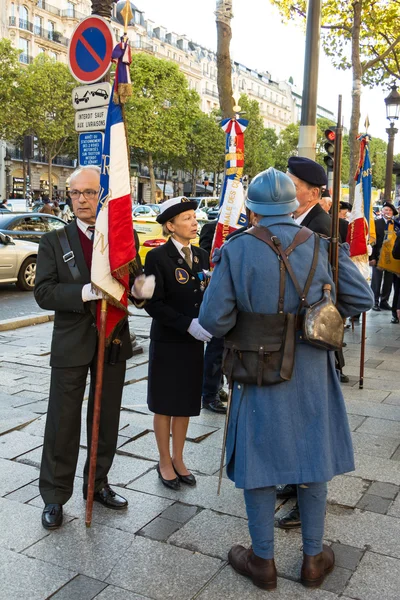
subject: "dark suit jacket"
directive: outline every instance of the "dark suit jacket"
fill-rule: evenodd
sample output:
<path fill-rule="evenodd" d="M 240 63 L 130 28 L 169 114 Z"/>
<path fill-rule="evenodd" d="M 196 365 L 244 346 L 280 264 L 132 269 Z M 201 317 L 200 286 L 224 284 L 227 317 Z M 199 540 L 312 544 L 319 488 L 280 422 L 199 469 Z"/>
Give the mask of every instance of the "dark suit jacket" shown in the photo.
<path fill-rule="evenodd" d="M 211 252 L 213 239 L 215 234 L 216 226 L 218 221 L 216 218 L 215 220 L 208 222 L 204 224 L 201 230 L 199 243 L 201 248 L 205 250 L 209 255 Z"/>
<path fill-rule="evenodd" d="M 384 239 L 386 226 L 386 222 L 383 218 L 375 219 L 376 242 L 372 248 L 372 252 L 369 260 L 374 260 L 378 261 L 380 253 Z"/>
<path fill-rule="evenodd" d="M 192 245 L 193 263 L 191 270 L 170 238 L 163 246 L 153 249 L 146 255 L 145 270 L 146 275 L 154 274 L 156 279 L 156 287 L 152 299 L 147 302 L 145 309 L 153 319 L 150 334 L 152 340 L 167 342 L 197 342 L 187 331 L 193 318 L 197 318 L 202 300 L 203 294 L 200 284 L 201 280 L 198 274 L 209 269 L 209 257 L 205 250 Z"/>
<path fill-rule="evenodd" d="M 63 260 L 63 252 L 55 230 L 42 236 L 40 241 L 37 261 L 36 278 L 34 294 L 37 302 L 41 308 L 55 311 L 54 326 L 51 349 L 50 365 L 54 367 L 71 367 L 89 364 L 94 357 L 97 347 L 98 334 L 95 322 L 96 302 L 82 302 L 82 289 L 85 284 L 90 283 L 90 273 L 85 261 L 79 237 L 77 225 L 75 221 L 65 227 L 71 248 L 74 253 L 77 266 L 80 272 L 80 280 L 75 282 L 68 266 Z M 122 342 L 118 358 L 120 362 L 132 356 L 132 348 L 130 340 L 127 318 L 118 332 L 118 337 Z"/>
<path fill-rule="evenodd" d="M 347 239 L 347 235 L 349 224 L 349 223 L 346 219 L 340 218 L 339 219 L 339 236 L 342 243 L 345 243 Z"/>
<path fill-rule="evenodd" d="M 324 210 L 318 202 L 307 215 L 301 223 L 301 226 L 307 227 L 312 231 L 326 236 L 331 238 L 331 233 L 332 223 L 331 218 Z"/>

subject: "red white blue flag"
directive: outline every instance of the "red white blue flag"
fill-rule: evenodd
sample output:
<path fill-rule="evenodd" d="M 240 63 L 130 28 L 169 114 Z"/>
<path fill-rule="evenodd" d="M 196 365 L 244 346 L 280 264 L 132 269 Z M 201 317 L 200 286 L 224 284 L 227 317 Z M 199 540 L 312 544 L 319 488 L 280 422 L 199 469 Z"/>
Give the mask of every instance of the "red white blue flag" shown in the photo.
<path fill-rule="evenodd" d="M 248 120 L 231 118 L 223 120 L 220 125 L 226 134 L 225 157 L 225 167 L 224 180 L 221 193 L 220 204 L 220 211 L 212 248 L 211 257 L 215 249 L 220 248 L 228 235 L 237 229 L 246 225 L 247 221 L 245 212 L 244 201 L 244 191 L 242 181 L 244 165 L 244 133 L 248 124 Z"/>
<path fill-rule="evenodd" d="M 97 210 L 91 272 L 91 279 L 93 288 L 102 292 L 108 303 L 106 334 L 106 341 L 110 339 L 112 333 L 117 325 L 127 314 L 129 283 L 129 268 L 136 256 L 136 252 L 132 219 L 132 208 L 130 182 L 130 168 L 125 128 L 121 105 L 110 102 L 108 111 L 104 141 L 100 182 L 99 202 Z M 100 303 L 98 305 L 98 324 L 99 326 Z"/>

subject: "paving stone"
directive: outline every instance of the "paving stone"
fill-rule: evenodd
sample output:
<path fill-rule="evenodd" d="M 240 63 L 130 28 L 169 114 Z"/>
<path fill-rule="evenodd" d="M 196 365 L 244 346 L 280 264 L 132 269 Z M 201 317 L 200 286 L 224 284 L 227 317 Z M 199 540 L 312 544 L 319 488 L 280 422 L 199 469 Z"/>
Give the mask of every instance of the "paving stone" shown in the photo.
<path fill-rule="evenodd" d="M 29 484 L 5 496 L 6 499 L 22 503 L 26 503 L 30 501 L 39 496 L 39 490 L 37 486 L 32 484 Z M 43 502 L 42 504 L 38 506 L 43 506 Z"/>
<path fill-rule="evenodd" d="M 197 552 L 225 560 L 230 549 L 234 544 L 241 544 L 247 547 L 251 544 L 251 541 L 246 520 L 228 515 L 219 514 L 210 510 L 204 510 L 192 519 L 185 525 L 170 537 L 169 543 Z"/>
<path fill-rule="evenodd" d="M 335 554 L 335 565 L 342 568 L 353 571 L 357 568 L 358 564 L 362 557 L 363 553 L 360 549 L 350 546 L 343 544 L 334 543 L 331 547 Z"/>
<path fill-rule="evenodd" d="M 365 416 L 356 415 L 347 413 L 348 418 L 350 430 L 351 431 L 353 432 L 358 429 L 363 422 L 366 418 Z"/>
<path fill-rule="evenodd" d="M 392 438 L 400 438 L 400 422 L 396 421 L 391 421 L 384 419 L 378 419 L 371 417 L 367 417 L 366 419 L 358 429 L 359 433 L 369 433 L 377 435 Z"/>
<path fill-rule="evenodd" d="M 398 600 L 400 587 L 400 561 L 388 556 L 384 556 L 370 552 L 366 552 L 355 573 L 352 577 L 346 589 L 346 597 L 357 598 L 364 600 L 375 600 L 378 598 L 384 598 L 384 600 Z"/>
<path fill-rule="evenodd" d="M 197 444 L 189 441 L 186 442 L 184 451 L 185 463 L 188 469 L 207 474 L 212 474 L 219 468 L 220 460 L 220 451 L 216 448 L 203 448 L 201 444 Z M 154 433 L 151 432 L 123 446 L 124 453 L 128 453 L 133 456 L 150 458 L 151 460 L 158 461 L 159 456 Z"/>
<path fill-rule="evenodd" d="M 96 595 L 96 600 L 152 600 L 147 597 L 133 593 L 127 591 L 127 590 L 111 585 L 108 585 L 97 597 Z"/>
<path fill-rule="evenodd" d="M 222 565 L 221 561 L 207 556 L 192 553 L 186 550 L 137 536 L 132 545 L 114 568 L 106 581 L 134 592 L 145 594 L 157 600 L 189 600 L 210 580 Z"/>
<path fill-rule="evenodd" d="M 212 426 L 210 427 L 224 428 L 225 422 L 225 415 L 213 412 L 206 409 L 202 409 L 199 416 L 191 417 L 190 422 L 202 424 Z"/>
<path fill-rule="evenodd" d="M 382 364 L 385 361 L 373 359 L 369 359 L 364 362 L 365 366 L 369 368 L 375 368 Z"/>
<path fill-rule="evenodd" d="M 396 461 L 400 461 L 400 446 L 399 446 L 395 453 L 391 456 L 391 459 Z"/>
<path fill-rule="evenodd" d="M 48 564 L 5 549 L 0 552 L 0 578 L 1 582 L 0 595 L 0 600 L 42 600 L 50 597 L 78 574 L 67 569 L 53 566 L 50 569 Z"/>
<path fill-rule="evenodd" d="M 176 492 L 165 487 L 160 481 L 154 469 L 127 486 L 132 489 L 186 503 L 212 509 L 223 513 L 246 518 L 246 511 L 245 509 L 242 490 L 236 489 L 231 481 L 227 479 L 223 479 L 221 487 L 221 493 L 217 497 L 217 492 L 218 478 L 214 476 L 208 476 L 196 475 L 197 485 L 193 487 L 187 486 L 181 486 L 180 490 Z"/>
<path fill-rule="evenodd" d="M 343 510 L 338 514 L 333 514 L 328 510 L 325 522 L 325 538 L 332 541 L 360 548 L 361 549 L 368 547 L 371 551 L 380 553 L 391 556 L 396 558 L 400 558 L 400 521 L 393 517 L 376 513 L 355 509 L 353 510 Z"/>
<path fill-rule="evenodd" d="M 342 475 L 333 478 L 328 484 L 328 502 L 352 507 L 356 506 L 358 502 L 365 492 L 369 484 L 361 479 Z"/>
<path fill-rule="evenodd" d="M 198 511 L 198 507 L 194 506 L 186 505 L 179 502 L 175 502 L 162 512 L 162 516 L 163 518 L 182 523 L 186 523 L 190 519 L 195 516 Z"/>
<path fill-rule="evenodd" d="M 384 458 L 391 458 L 400 443 L 399 439 L 370 434 L 368 433 L 363 433 L 358 430 L 352 433 L 352 438 L 354 450 L 359 453 Z"/>
<path fill-rule="evenodd" d="M 125 486 L 129 484 L 139 477 L 146 473 L 150 470 L 154 468 L 154 463 L 150 460 L 144 460 L 136 458 L 133 461 L 131 457 L 123 456 L 117 454 L 114 458 L 112 466 L 108 476 L 109 483 L 114 486 Z"/>
<path fill-rule="evenodd" d="M 98 594 L 105 588 L 107 587 L 107 584 L 98 580 L 81 575 L 79 575 L 72 580 L 64 587 L 55 594 L 51 599 L 60 600 L 93 600 L 94 597 L 98 598 Z"/>
<path fill-rule="evenodd" d="M 378 482 L 374 482 L 368 490 L 368 494 L 371 494 L 385 498 L 393 500 L 396 496 L 399 491 L 399 486 L 387 483 Z"/>
<path fill-rule="evenodd" d="M 20 408 L 20 409 L 9 407 L 4 406 L 0 406 L 0 435 L 7 433 L 16 429 L 19 429 L 37 419 L 37 415 L 29 409 L 25 408 Z"/>
<path fill-rule="evenodd" d="M 43 438 L 44 436 L 46 420 L 46 415 L 39 417 L 35 413 L 35 419 L 30 423 L 23 427 L 22 431 L 31 435 L 41 437 Z"/>
<path fill-rule="evenodd" d="M 400 395 L 399 393 L 391 392 L 383 402 L 385 404 L 400 406 Z"/>
<path fill-rule="evenodd" d="M 17 430 L 6 434 L 0 437 L 0 457 L 5 458 L 12 459 L 41 446 L 42 441 L 37 437 L 32 436 L 22 431 Z"/>
<path fill-rule="evenodd" d="M 175 532 L 182 526 L 182 524 L 168 519 L 165 519 L 161 517 L 158 517 L 140 530 L 139 534 L 144 536 L 161 542 L 165 541 Z"/>
<path fill-rule="evenodd" d="M 387 514 L 394 517 L 400 518 L 400 495 L 397 496 L 397 497 L 388 509 Z"/>
<path fill-rule="evenodd" d="M 0 458 L 1 488 L 1 495 L 4 496 L 34 481 L 39 475 L 38 469 L 33 467 L 21 464 Z"/>
<path fill-rule="evenodd" d="M 376 457 L 359 453 L 355 453 L 356 471 L 346 474 L 351 477 L 358 477 L 369 480 L 386 482 L 400 485 L 400 464 L 395 460 Z"/>
<path fill-rule="evenodd" d="M 120 434 L 129 437 L 137 436 L 138 432 L 144 433 L 154 431 L 153 420 L 153 414 L 148 415 L 141 413 L 128 411 L 124 410 L 121 414 L 120 424 L 125 425 L 120 430 Z M 188 432 L 187 430 L 186 439 L 198 443 L 205 439 L 213 433 L 219 430 L 215 427 L 211 427 L 203 424 L 193 423 L 189 420 Z"/>
<path fill-rule="evenodd" d="M 137 366 L 127 370 L 125 376 L 125 383 L 134 383 L 143 379 L 147 379 L 148 375 L 148 365 L 146 362 L 145 364 Z"/>
<path fill-rule="evenodd" d="M 379 380 L 364 376 L 363 386 L 364 390 L 375 390 L 382 391 L 393 392 L 400 395 L 400 384 L 394 380 L 385 380 L 379 379 Z M 354 384 L 354 388 L 357 384 L 358 387 L 358 383 Z"/>
<path fill-rule="evenodd" d="M 18 503 L 8 499 L 0 498 L 0 547 L 19 552 L 50 534 L 44 529 L 41 524 L 41 510 L 32 506 Z"/>
<path fill-rule="evenodd" d="M 391 503 L 391 500 L 368 494 L 365 494 L 360 500 L 357 505 L 359 509 L 382 514 L 386 514 Z"/>
<path fill-rule="evenodd" d="M 353 400 L 346 401 L 346 409 L 350 414 L 363 415 L 367 417 L 373 417 L 379 419 L 383 419 L 395 421 L 400 421 L 400 408 L 396 406 L 391 406 L 384 403 L 358 402 Z"/>
<path fill-rule="evenodd" d="M 141 412 L 145 414 L 151 414 L 148 408 L 147 403 L 147 380 L 143 380 L 134 384 L 125 385 L 123 389 L 122 404 L 122 409 L 130 409 L 135 410 Z"/>
<path fill-rule="evenodd" d="M 369 402 L 380 403 L 390 396 L 390 392 L 387 391 L 363 389 L 343 387 L 342 389 L 343 395 L 346 401 L 351 400 L 356 401 Z"/>
<path fill-rule="evenodd" d="M 321 585 L 322 589 L 332 592 L 336 594 L 341 594 L 344 590 L 350 578 L 353 574 L 352 571 L 341 567 L 335 566 L 333 572 L 329 574 Z"/>
<path fill-rule="evenodd" d="M 196 598 L 196 600 L 265 600 L 269 597 L 268 593 L 255 586 L 249 579 L 238 574 L 228 565 L 214 578 L 210 581 L 204 589 Z M 337 600 L 337 595 L 321 589 L 316 589 L 311 592 L 296 582 L 281 578 L 278 578 L 278 583 L 277 588 L 271 595 L 272 600 L 311 600 Z"/>
<path fill-rule="evenodd" d="M 104 581 L 117 563 L 121 564 L 121 559 L 127 552 L 134 538 L 132 534 L 98 524 L 89 528 L 85 528 L 83 520 L 78 519 L 66 524 L 61 528 L 52 532 L 49 536 L 27 549 L 25 554 L 45 562 L 61 566 L 78 572 L 83 575 Z"/>

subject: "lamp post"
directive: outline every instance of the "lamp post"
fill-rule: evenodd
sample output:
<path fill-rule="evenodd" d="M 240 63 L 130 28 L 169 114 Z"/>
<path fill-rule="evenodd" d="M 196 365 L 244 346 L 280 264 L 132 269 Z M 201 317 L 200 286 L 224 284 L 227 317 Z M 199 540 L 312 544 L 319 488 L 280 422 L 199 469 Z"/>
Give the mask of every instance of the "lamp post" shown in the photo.
<path fill-rule="evenodd" d="M 393 85 L 390 94 L 385 98 L 386 112 L 386 116 L 390 123 L 390 127 L 386 129 L 388 136 L 388 142 L 386 166 L 385 187 L 384 197 L 386 201 L 391 201 L 393 167 L 394 143 L 394 138 L 398 131 L 398 130 L 394 125 L 394 121 L 398 120 L 400 109 L 400 94 L 398 93 L 395 85 Z"/>
<path fill-rule="evenodd" d="M 131 178 L 133 179 L 133 186 L 132 184 L 133 192 L 133 201 L 134 203 L 138 203 L 138 182 L 139 166 L 136 164 L 131 164 L 130 167 Z"/>
<path fill-rule="evenodd" d="M 9 155 L 7 150 L 4 158 L 4 162 L 6 179 L 6 198 L 7 200 L 10 196 L 10 182 L 11 162 L 11 156 Z"/>

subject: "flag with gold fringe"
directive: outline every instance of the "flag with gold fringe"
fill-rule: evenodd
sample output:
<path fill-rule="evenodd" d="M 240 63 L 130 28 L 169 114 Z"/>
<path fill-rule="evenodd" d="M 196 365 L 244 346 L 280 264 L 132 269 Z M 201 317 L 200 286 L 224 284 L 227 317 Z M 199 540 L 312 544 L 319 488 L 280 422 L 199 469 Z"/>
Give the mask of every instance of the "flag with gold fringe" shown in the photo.
<path fill-rule="evenodd" d="M 368 245 L 373 245 L 376 240 L 375 225 L 372 207 L 371 197 L 372 185 L 372 171 L 369 152 L 369 135 L 365 134 L 359 137 L 360 145 L 360 158 L 355 178 L 356 182 L 354 204 L 349 219 L 349 226 L 347 236 L 347 241 L 350 246 L 350 256 L 361 272 L 366 279 L 370 278 Z"/>

